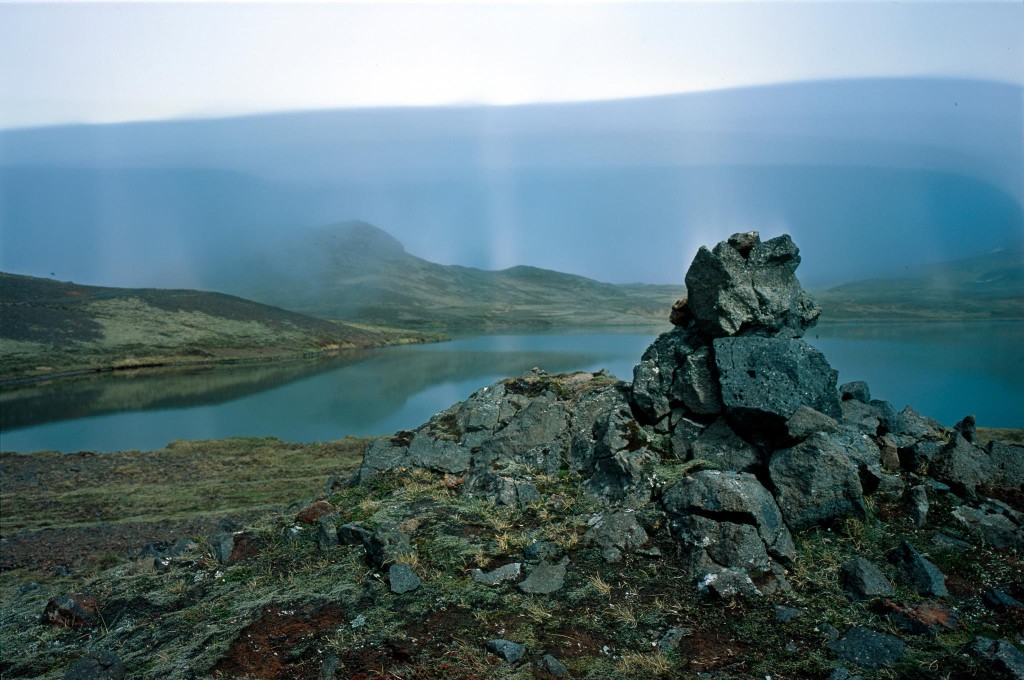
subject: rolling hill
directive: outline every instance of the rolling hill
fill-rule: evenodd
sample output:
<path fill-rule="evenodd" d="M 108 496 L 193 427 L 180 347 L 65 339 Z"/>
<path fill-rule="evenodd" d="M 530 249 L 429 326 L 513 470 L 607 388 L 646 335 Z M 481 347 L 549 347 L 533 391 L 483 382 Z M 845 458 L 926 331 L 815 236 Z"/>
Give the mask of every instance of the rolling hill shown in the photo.
<path fill-rule="evenodd" d="M 219 268 L 208 282 L 211 287 L 322 318 L 348 320 L 410 328 L 432 328 L 474 330 L 521 327 L 666 324 L 671 303 L 683 295 L 683 286 L 621 285 L 603 283 L 580 276 L 522 265 L 498 271 L 433 263 L 408 253 L 398 240 L 374 226 L 360 221 L 349 221 L 308 231 L 261 253 L 240 258 Z"/>
<path fill-rule="evenodd" d="M 824 311 L 822 319 L 829 321 L 1019 320 L 1024 319 L 1024 245 L 1011 245 L 986 254 L 952 261 L 909 268 L 898 275 L 852 282 L 814 293 Z"/>
<path fill-rule="evenodd" d="M 0 382 L 64 373 L 175 364 L 259 360 L 314 354 L 341 349 L 423 341 L 427 336 L 388 329 L 370 329 L 319 319 L 224 294 L 185 290 L 133 289 L 95 287 L 0 272 Z"/>

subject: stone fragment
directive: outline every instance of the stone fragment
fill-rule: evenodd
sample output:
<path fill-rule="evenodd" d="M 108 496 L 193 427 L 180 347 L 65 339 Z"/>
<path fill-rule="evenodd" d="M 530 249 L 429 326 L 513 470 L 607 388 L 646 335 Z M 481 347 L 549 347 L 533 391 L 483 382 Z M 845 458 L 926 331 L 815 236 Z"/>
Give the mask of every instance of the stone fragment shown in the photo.
<path fill-rule="evenodd" d="M 631 402 L 638 418 L 645 423 L 653 424 L 663 419 L 675 408 L 683 404 L 682 368 L 687 357 L 705 344 L 692 330 L 678 327 L 662 334 L 646 349 L 639 362 L 634 368 L 631 395 Z"/>
<path fill-rule="evenodd" d="M 338 656 L 331 655 L 324 659 L 321 665 L 319 673 L 319 680 L 337 680 L 341 666 L 341 660 Z"/>
<path fill-rule="evenodd" d="M 347 545 L 363 545 L 372 533 L 371 531 L 359 523 L 346 523 L 337 528 L 338 540 L 340 544 Z"/>
<path fill-rule="evenodd" d="M 841 402 L 841 413 L 843 422 L 855 427 L 864 434 L 871 436 L 877 436 L 880 426 L 880 420 L 877 413 L 871 406 L 860 401 L 850 399 Z"/>
<path fill-rule="evenodd" d="M 92 652 L 73 664 L 64 675 L 64 680 L 123 680 L 126 676 L 126 669 L 120 658 L 115 653 L 103 651 L 99 652 Z"/>
<path fill-rule="evenodd" d="M 871 400 L 870 392 L 868 384 L 864 381 L 852 381 L 839 386 L 840 397 L 842 401 L 855 400 L 864 404 L 869 404 Z"/>
<path fill-rule="evenodd" d="M 979 488 L 992 484 L 996 477 L 997 469 L 985 451 L 979 447 L 967 441 L 964 437 L 957 433 L 946 447 L 941 449 L 935 457 L 928 471 L 936 479 L 947 484 L 959 495 L 973 498 L 977 497 Z"/>
<path fill-rule="evenodd" d="M 641 547 L 649 540 L 647 533 L 637 520 L 635 512 L 628 510 L 616 511 L 612 510 L 595 516 L 584 538 L 587 543 L 598 546 L 601 550 L 603 558 L 608 562 L 620 562 L 624 553 L 632 552 Z"/>
<path fill-rule="evenodd" d="M 987 499 L 976 508 L 965 505 L 959 506 L 952 511 L 952 516 L 961 526 L 965 532 L 975 540 L 999 549 L 1013 549 L 1019 552 L 1024 552 L 1024 515 L 992 499 Z"/>
<path fill-rule="evenodd" d="M 50 599 L 45 606 L 41 619 L 41 623 L 66 627 L 80 627 L 90 625 L 96 622 L 99 614 L 99 606 L 97 600 L 90 594 L 83 592 L 76 592 L 55 597 Z"/>
<path fill-rule="evenodd" d="M 497 656 L 510 663 L 514 663 L 522 659 L 526 652 L 525 646 L 521 644 L 502 639 L 495 639 L 487 642 L 487 649 Z"/>
<path fill-rule="evenodd" d="M 709 426 L 703 429 L 689 448 L 689 457 L 695 460 L 705 460 L 717 469 L 727 471 L 753 472 L 764 464 L 764 457 L 760 450 L 740 437 L 731 427 L 725 417 L 720 417 Z"/>
<path fill-rule="evenodd" d="M 807 406 L 800 405 L 785 423 L 787 437 L 795 443 L 802 441 L 815 433 L 834 433 L 839 431 L 839 426 L 836 420 Z"/>
<path fill-rule="evenodd" d="M 868 599 L 892 596 L 894 592 L 893 586 L 878 566 L 863 557 L 856 557 L 842 565 L 842 580 L 844 591 L 854 599 Z"/>
<path fill-rule="evenodd" d="M 780 236 L 764 243 L 759 242 L 749 247 L 749 241 L 743 241 L 737 246 L 724 241 L 711 250 L 701 246 L 685 277 L 688 294 L 688 305 L 697 328 L 706 336 L 719 337 L 742 333 L 775 336 L 798 337 L 817 322 L 820 310 L 811 297 L 803 291 L 794 273 L 800 262 L 799 252 L 789 236 Z"/>
<path fill-rule="evenodd" d="M 569 675 L 569 669 L 559 660 L 550 654 L 545 654 L 537 663 L 537 668 L 541 675 L 546 674 L 553 677 L 563 677 Z"/>
<path fill-rule="evenodd" d="M 842 417 L 836 387 L 837 372 L 830 366 L 822 353 L 802 340 L 754 337 L 730 337 L 714 340 L 715 362 L 718 370 L 723 408 L 736 430 L 756 439 L 778 440 L 785 436 L 785 423 L 800 406 L 807 406 L 835 419 Z"/>
<path fill-rule="evenodd" d="M 1014 680 L 1024 680 L 1024 654 L 1007 640 L 994 640 L 978 636 L 966 646 L 966 651 L 973 657 L 988 664 L 990 671 L 1006 675 Z"/>
<path fill-rule="evenodd" d="M 887 434 L 878 438 L 878 444 L 880 451 L 880 461 L 882 469 L 888 472 L 898 472 L 901 468 L 901 463 L 897 446 L 891 435 Z"/>
<path fill-rule="evenodd" d="M 317 537 L 318 545 L 321 550 L 326 551 L 338 545 L 339 541 L 339 531 L 336 525 L 336 515 L 320 517 L 317 523 Z"/>
<path fill-rule="evenodd" d="M 945 578 L 936 565 L 919 554 L 909 542 L 904 541 L 889 553 L 889 560 L 893 563 L 901 577 L 908 585 L 921 595 L 936 597 L 948 597 L 949 594 L 945 586 Z"/>
<path fill-rule="evenodd" d="M 787 623 L 799 617 L 802 613 L 801 609 L 780 605 L 776 605 L 774 609 L 775 613 L 774 617 L 777 622 Z"/>
<path fill-rule="evenodd" d="M 517 585 L 522 592 L 534 594 L 549 594 L 560 590 L 564 585 L 566 569 L 562 564 L 552 564 L 542 560 L 531 572 L 525 580 Z"/>
<path fill-rule="evenodd" d="M 721 413 L 722 405 L 719 393 L 719 385 L 714 372 L 714 364 L 709 347 L 703 345 L 686 356 L 676 378 L 674 389 L 680 395 L 682 404 L 689 413 L 706 416 Z"/>
<path fill-rule="evenodd" d="M 524 557 L 527 562 L 535 563 L 546 560 L 546 561 L 553 562 L 562 557 L 563 551 L 557 544 L 547 541 L 535 541 L 524 548 Z"/>
<path fill-rule="evenodd" d="M 918 485 L 911 488 L 909 502 L 907 507 L 909 516 L 913 524 L 917 527 L 923 527 L 927 522 L 927 517 L 929 509 L 929 501 L 927 493 L 927 487 L 924 485 Z"/>
<path fill-rule="evenodd" d="M 954 550 L 958 552 L 962 552 L 973 549 L 971 544 L 956 538 L 947 535 L 941 532 L 935 532 L 932 537 L 932 542 L 937 546 Z"/>
<path fill-rule="evenodd" d="M 692 634 L 692 630 L 688 628 L 675 627 L 667 630 L 661 637 L 656 644 L 659 651 L 663 653 L 667 653 L 677 650 L 684 639 Z"/>
<path fill-rule="evenodd" d="M 230 533 L 221 533 L 212 535 L 208 538 L 208 544 L 213 557 L 222 564 L 227 564 L 234 550 L 234 535 Z"/>
<path fill-rule="evenodd" d="M 993 471 L 993 477 L 990 482 L 990 486 L 1009 490 L 1024 491 L 1024 447 L 1017 445 L 1010 445 L 995 441 L 990 441 L 986 448 Z"/>
<path fill-rule="evenodd" d="M 983 593 L 982 599 L 986 606 L 996 611 L 1005 613 L 1013 611 L 1024 612 L 1024 604 L 1000 589 L 990 588 Z"/>
<path fill-rule="evenodd" d="M 410 565 L 403 563 L 398 563 L 391 566 L 388 573 L 390 590 L 396 594 L 402 594 L 416 590 L 421 585 L 421 580 Z"/>
<path fill-rule="evenodd" d="M 414 554 L 416 549 L 411 545 L 408 535 L 398 531 L 383 529 L 370 534 L 364 541 L 364 545 L 369 563 L 375 568 L 380 568 L 388 564 L 394 563 L 399 557 Z"/>
<path fill-rule="evenodd" d="M 486 585 L 495 585 L 503 582 L 517 579 L 521 574 L 522 566 L 520 562 L 506 564 L 489 572 L 485 572 L 479 569 L 472 570 L 471 574 L 471 578 L 474 582 Z"/>
<path fill-rule="evenodd" d="M 968 415 L 954 425 L 954 429 L 968 442 L 974 444 L 978 443 L 976 429 L 976 417 L 973 415 Z"/>
<path fill-rule="evenodd" d="M 829 647 L 837 656 L 846 661 L 856 664 L 865 668 L 876 669 L 892 665 L 901 659 L 905 651 L 906 644 L 894 636 L 858 626 L 851 629 L 840 639 L 830 643 Z"/>
<path fill-rule="evenodd" d="M 779 507 L 790 529 L 796 531 L 832 522 L 848 516 L 861 517 L 867 516 L 860 471 L 855 461 L 868 455 L 860 435 L 847 433 L 834 435 L 818 433 L 791 448 L 775 451 L 769 463 L 769 472 Z"/>
<path fill-rule="evenodd" d="M 750 597 L 763 595 L 753 582 L 748 573 L 742 569 L 728 568 L 715 568 L 704 575 L 698 583 L 698 592 L 707 595 L 713 595 L 723 600 L 731 600 L 741 597 Z"/>

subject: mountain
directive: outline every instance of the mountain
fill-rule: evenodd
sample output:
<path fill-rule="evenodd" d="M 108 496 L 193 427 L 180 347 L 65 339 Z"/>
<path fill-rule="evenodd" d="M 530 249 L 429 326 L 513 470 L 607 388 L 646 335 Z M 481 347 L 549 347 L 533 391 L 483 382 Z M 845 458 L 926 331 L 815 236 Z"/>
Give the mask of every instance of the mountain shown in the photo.
<path fill-rule="evenodd" d="M 840 321 L 996 320 L 1024 319 L 1024 245 L 1017 244 L 1000 248 L 987 254 L 940 263 L 911 267 L 898 275 L 852 282 L 814 293 L 824 311 L 822 320 Z"/>
<path fill-rule="evenodd" d="M 264 251 L 250 253 L 218 267 L 205 282 L 208 286 L 326 319 L 338 319 L 411 328 L 480 329 L 528 326 L 648 325 L 654 323 L 666 324 L 671 303 L 682 296 L 683 286 L 616 285 L 535 267 L 519 266 L 497 271 L 433 263 L 408 253 L 398 240 L 373 225 L 360 221 L 347 221 L 305 232 Z"/>
<path fill-rule="evenodd" d="M 108 285 L 201 287 L 203 271 L 215 266 L 220 253 L 302 238 L 300 232 L 348 215 L 383 226 L 418 256 L 434 262 L 497 270 L 525 263 L 605 281 L 679 282 L 678 257 L 736 231 L 758 229 L 765 235 L 789 233 L 800 242 L 807 262 L 803 278 L 819 287 L 882 275 L 891 268 L 984 253 L 1024 230 L 1024 104 L 1020 85 L 945 78 L 908 78 L 807 82 L 616 101 L 498 107 L 472 106 L 314 111 L 220 119 L 68 126 L 0 131 L 0 270 Z"/>
<path fill-rule="evenodd" d="M 381 329 L 367 329 L 311 317 L 224 294 L 185 290 L 129 289 L 86 286 L 0 272 L 0 308 L 4 322 L 0 330 L 0 382 L 78 371 L 91 371 L 173 364 L 260 360 L 313 354 L 348 348 L 385 345 L 427 339 L 420 335 Z"/>

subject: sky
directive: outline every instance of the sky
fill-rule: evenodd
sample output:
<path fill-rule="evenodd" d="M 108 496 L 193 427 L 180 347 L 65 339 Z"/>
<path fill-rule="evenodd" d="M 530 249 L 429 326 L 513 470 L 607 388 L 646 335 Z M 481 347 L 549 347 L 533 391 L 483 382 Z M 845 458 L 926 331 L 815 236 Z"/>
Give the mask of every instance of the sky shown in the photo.
<path fill-rule="evenodd" d="M 813 79 L 890 76 L 958 76 L 1024 83 L 1024 2 L 936 2 L 911 2 L 501 3 L 217 3 L 0 3 L 0 129 L 58 124 L 206 117 L 304 109 L 455 104 L 504 104 L 611 99 Z"/>

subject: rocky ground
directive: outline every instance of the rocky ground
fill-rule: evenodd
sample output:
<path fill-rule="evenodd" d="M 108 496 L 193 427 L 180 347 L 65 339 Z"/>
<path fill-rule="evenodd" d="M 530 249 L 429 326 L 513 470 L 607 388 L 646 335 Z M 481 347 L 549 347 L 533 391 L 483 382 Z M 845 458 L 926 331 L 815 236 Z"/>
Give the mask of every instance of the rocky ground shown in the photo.
<path fill-rule="evenodd" d="M 818 308 L 795 279 L 799 256 L 788 236 L 763 242 L 752 232 L 700 251 L 686 277 L 689 298 L 673 309 L 674 330 L 659 337 L 642 358 L 630 383 L 587 372 L 555 376 L 536 371 L 488 386 L 420 427 L 369 443 L 350 484 L 335 483 L 300 507 L 268 511 L 241 527 L 219 527 L 196 541 L 166 542 L 85 578 L 9 570 L 2 581 L 3 677 L 509 678 L 514 677 L 905 678 L 1024 677 L 1024 495 L 1024 448 L 981 438 L 970 416 L 949 430 L 915 411 L 872 399 L 864 382 L 839 386 L 826 358 L 799 338 L 817 319 Z"/>

